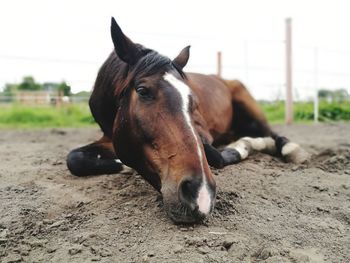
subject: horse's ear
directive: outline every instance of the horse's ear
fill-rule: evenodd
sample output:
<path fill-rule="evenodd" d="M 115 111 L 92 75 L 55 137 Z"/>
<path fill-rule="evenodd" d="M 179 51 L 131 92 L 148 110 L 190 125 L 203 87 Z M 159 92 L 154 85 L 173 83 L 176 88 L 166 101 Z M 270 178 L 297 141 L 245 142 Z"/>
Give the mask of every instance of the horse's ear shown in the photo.
<path fill-rule="evenodd" d="M 124 34 L 114 18 L 115 17 L 112 17 L 111 22 L 111 35 L 115 49 L 115 51 L 119 58 L 125 62 L 130 65 L 134 65 L 140 58 L 141 57 L 141 53 L 139 49 L 135 43 L 134 43 L 125 35 Z"/>
<path fill-rule="evenodd" d="M 181 50 L 181 51 L 177 57 L 173 60 L 173 63 L 181 69 L 183 69 L 186 65 L 189 59 L 190 51 L 190 46 L 188 46 Z"/>

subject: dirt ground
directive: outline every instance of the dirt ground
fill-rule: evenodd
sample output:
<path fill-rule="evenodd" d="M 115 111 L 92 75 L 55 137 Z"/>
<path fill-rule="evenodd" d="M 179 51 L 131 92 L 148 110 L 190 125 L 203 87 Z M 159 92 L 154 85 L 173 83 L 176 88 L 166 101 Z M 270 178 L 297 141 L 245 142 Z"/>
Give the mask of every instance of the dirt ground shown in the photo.
<path fill-rule="evenodd" d="M 160 196 L 144 180 L 129 168 L 119 174 L 82 178 L 71 176 L 65 165 L 65 157 L 69 150 L 97 139 L 100 133 L 97 128 L 25 130 L 0 130 L 0 262 L 213 262 L 350 262 L 350 124 L 321 124 L 315 125 L 276 126 L 275 130 L 299 143 L 313 154 L 312 161 L 304 166 L 285 163 L 278 159 L 264 154 L 257 154 L 242 163 L 214 171 L 218 187 L 217 205 L 213 214 L 204 224 L 190 226 L 174 225 L 163 212 Z"/>

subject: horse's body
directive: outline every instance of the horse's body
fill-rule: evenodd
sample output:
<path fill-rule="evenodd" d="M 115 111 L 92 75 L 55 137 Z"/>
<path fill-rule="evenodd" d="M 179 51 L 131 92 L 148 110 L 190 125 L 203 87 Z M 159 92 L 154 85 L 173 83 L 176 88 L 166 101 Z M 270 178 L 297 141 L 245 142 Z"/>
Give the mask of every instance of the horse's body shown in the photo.
<path fill-rule="evenodd" d="M 116 50 L 109 57 L 99 71 L 90 101 L 91 112 L 104 134 L 100 140 L 89 145 L 73 150 L 69 155 L 67 161 L 68 167 L 74 175 L 83 176 L 117 172 L 122 169 L 121 162 L 135 169 L 164 196 L 166 211 L 175 222 L 191 222 L 199 220 L 206 216 L 214 207 L 216 190 L 215 181 L 207 164 L 218 168 L 241 161 L 254 151 L 261 151 L 280 156 L 290 161 L 301 162 L 305 160 L 305 154 L 299 146 L 272 132 L 262 112 L 243 84 L 238 81 L 226 81 L 214 75 L 205 75 L 193 73 L 183 73 L 182 68 L 186 65 L 189 54 L 186 47 L 173 62 L 155 52 L 133 43 L 123 34 L 118 26 L 112 22 L 112 36 Z M 215 146 L 229 144 L 219 152 Z"/>

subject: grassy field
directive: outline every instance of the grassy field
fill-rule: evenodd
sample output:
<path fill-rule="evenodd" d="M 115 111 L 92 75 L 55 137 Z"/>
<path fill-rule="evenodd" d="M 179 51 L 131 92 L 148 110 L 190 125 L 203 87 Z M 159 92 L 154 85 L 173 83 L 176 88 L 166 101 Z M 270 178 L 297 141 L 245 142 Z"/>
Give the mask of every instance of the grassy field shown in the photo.
<path fill-rule="evenodd" d="M 350 121 L 350 101 L 341 102 L 337 103 L 329 103 L 325 101 L 321 101 L 319 105 L 319 121 L 323 122 L 330 121 Z M 283 102 L 277 102 L 273 103 L 260 103 L 268 119 L 272 123 L 284 123 L 284 107 L 285 107 Z M 307 122 L 311 122 L 314 120 L 313 103 L 309 102 L 298 102 L 294 104 L 294 118 L 295 122 L 300 122 L 304 123 Z"/>
<path fill-rule="evenodd" d="M 93 125 L 95 123 L 91 115 L 89 108 L 87 104 L 77 104 L 65 105 L 60 107 L 46 106 L 32 106 L 16 104 L 9 105 L 0 105 L 0 128 L 31 128 L 54 127 L 77 127 Z"/>
<path fill-rule="evenodd" d="M 46 106 L 32 106 L 16 104 L 6 105 L 0 105 L 0 128 L 31 128 L 54 127 L 73 127 L 90 126 L 95 124 L 90 112 L 88 105 L 85 103 L 83 104 L 77 104 L 65 105 L 60 107 Z M 319 121 L 334 121 L 343 120 L 350 121 L 350 102 L 334 103 L 320 102 Z M 268 119 L 272 123 L 284 123 L 284 102 L 277 102 L 275 103 L 260 103 Z M 313 122 L 313 103 L 294 103 L 294 116 L 296 122 Z"/>

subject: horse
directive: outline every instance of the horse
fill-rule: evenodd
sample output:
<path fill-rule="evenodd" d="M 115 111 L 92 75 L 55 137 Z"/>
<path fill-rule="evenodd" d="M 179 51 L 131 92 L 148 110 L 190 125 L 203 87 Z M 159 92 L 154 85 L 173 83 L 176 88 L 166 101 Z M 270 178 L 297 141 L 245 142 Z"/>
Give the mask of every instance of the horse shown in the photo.
<path fill-rule="evenodd" d="M 214 208 L 216 196 L 216 183 L 210 167 L 219 168 L 241 162 L 254 152 L 263 152 L 280 157 L 286 161 L 301 163 L 308 159 L 307 153 L 299 145 L 272 131 L 262 111 L 245 86 L 239 80 L 225 80 L 215 75 L 206 75 L 195 73 L 185 73 L 183 70 L 189 60 L 190 46 L 185 47 L 173 60 L 139 44 L 135 43 L 125 35 L 112 16 L 111 33 L 114 49 L 99 70 L 89 102 L 92 115 L 103 133 L 101 139 L 85 146 L 74 149 L 67 155 L 67 167 L 74 176 L 84 176 L 119 173 L 125 165 L 134 169 L 163 196 L 164 209 L 174 223 L 195 223 L 207 218 Z"/>

